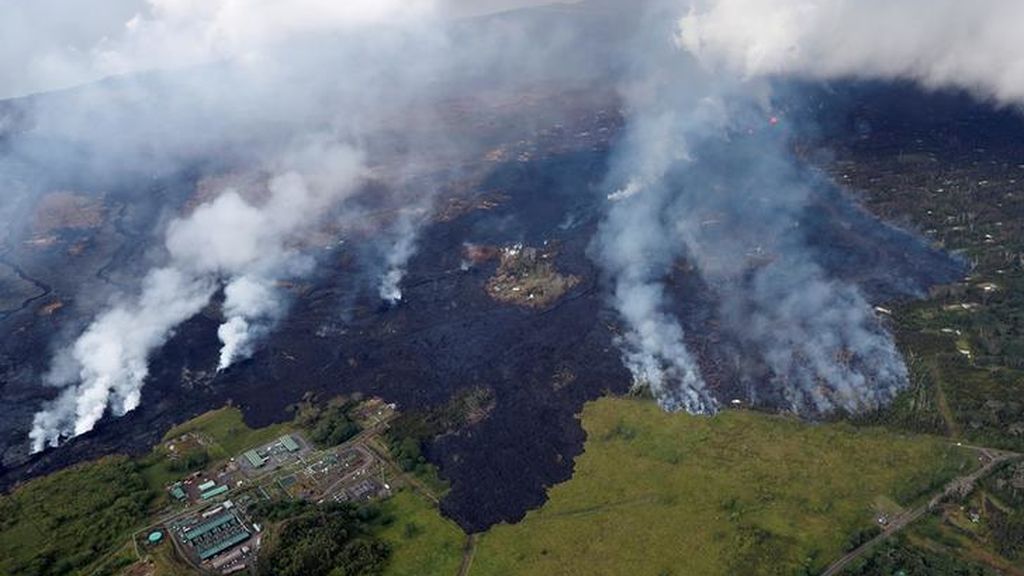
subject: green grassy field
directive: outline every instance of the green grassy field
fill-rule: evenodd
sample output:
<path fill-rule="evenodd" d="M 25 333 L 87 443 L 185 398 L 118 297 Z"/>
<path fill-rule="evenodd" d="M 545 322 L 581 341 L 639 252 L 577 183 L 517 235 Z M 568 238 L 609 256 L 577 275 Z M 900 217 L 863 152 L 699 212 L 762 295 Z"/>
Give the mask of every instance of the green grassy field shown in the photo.
<path fill-rule="evenodd" d="M 164 439 L 169 440 L 190 432 L 201 434 L 211 441 L 210 454 L 213 459 L 220 459 L 235 456 L 249 449 L 274 440 L 292 429 L 292 423 L 288 422 L 257 429 L 250 428 L 244 423 L 241 411 L 234 407 L 228 406 L 201 415 L 170 430 L 165 434 Z"/>
<path fill-rule="evenodd" d="M 224 407 L 201 415 L 173 428 L 166 433 L 163 440 L 168 441 L 187 433 L 195 433 L 203 439 L 205 449 L 209 456 L 210 463 L 236 456 L 244 451 L 274 440 L 293 429 L 292 423 L 282 423 L 258 429 L 249 428 L 244 422 L 241 411 L 234 407 Z M 154 448 L 152 452 L 139 460 L 141 474 L 152 489 L 159 494 L 158 505 L 167 501 L 164 489 L 167 485 L 185 477 L 187 472 L 174 468 L 165 448 L 161 445 Z"/>
<path fill-rule="evenodd" d="M 874 508 L 879 501 L 907 506 L 922 499 L 928 491 L 972 465 L 972 455 L 935 437 L 902 435 L 876 428 L 856 428 L 848 424 L 808 425 L 784 418 L 733 410 L 712 418 L 665 413 L 648 400 L 607 398 L 587 405 L 582 417 L 589 437 L 571 480 L 550 490 L 550 502 L 515 525 L 499 525 L 482 536 L 471 574 L 475 576 L 518 574 L 558 575 L 643 574 L 657 575 L 782 574 L 815 573 L 841 554 L 856 534 L 873 528 Z"/>
<path fill-rule="evenodd" d="M 973 455 L 940 438 L 848 424 L 810 425 L 786 418 L 733 410 L 711 418 L 666 413 L 647 399 L 606 398 L 587 405 L 581 418 L 589 437 L 571 480 L 550 489 L 550 501 L 519 524 L 498 526 L 480 537 L 471 572 L 473 576 L 528 574 L 558 575 L 643 574 L 813 574 L 842 553 L 856 535 L 872 528 L 876 510 L 894 511 L 918 502 L 950 478 L 973 466 Z M 113 457 L 36 480 L 0 500 L 0 574 L 76 573 L 86 566 L 117 565 L 112 556 L 153 509 L 154 487 L 173 477 L 159 451 L 139 462 Z M 441 517 L 435 506 L 411 490 L 402 490 L 381 505 L 383 520 L 375 533 L 393 549 L 385 575 L 450 575 L 458 572 L 466 537 L 455 524 Z M 167 433 L 168 440 L 190 431 L 202 435 L 213 458 L 221 458 L 273 439 L 290 429 L 286 424 L 254 431 L 245 426 L 237 409 L 226 408 L 203 415 Z"/>
<path fill-rule="evenodd" d="M 392 555 L 384 574 L 388 576 L 410 576 L 439 575 L 454 576 L 459 570 L 463 547 L 466 537 L 459 527 L 441 516 L 432 504 L 407 488 L 381 504 L 383 516 L 391 517 L 393 522 L 376 534 L 391 546 Z"/>
<path fill-rule="evenodd" d="M 129 540 L 119 549 L 112 553 L 97 565 L 91 573 L 91 576 L 115 576 L 122 575 L 131 566 L 139 562 L 135 550 L 134 546 Z"/>

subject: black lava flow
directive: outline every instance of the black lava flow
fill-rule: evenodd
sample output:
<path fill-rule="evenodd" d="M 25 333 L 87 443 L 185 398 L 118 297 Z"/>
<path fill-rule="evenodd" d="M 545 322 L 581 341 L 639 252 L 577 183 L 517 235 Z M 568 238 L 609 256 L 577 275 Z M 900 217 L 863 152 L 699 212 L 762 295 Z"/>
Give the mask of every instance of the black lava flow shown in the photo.
<path fill-rule="evenodd" d="M 605 285 L 587 250 L 600 219 L 600 183 L 607 169 L 607 152 L 589 151 L 528 162 L 512 162 L 496 170 L 482 189 L 502 189 L 508 199 L 493 210 L 477 211 L 426 227 L 410 265 L 401 304 L 387 309 L 374 300 L 360 265 L 358 241 L 321 254 L 318 272 L 253 358 L 215 376 L 219 345 L 216 335 L 220 312 L 216 301 L 176 330 L 170 341 L 154 354 L 140 407 L 122 418 L 105 418 L 93 432 L 69 441 L 64 447 L 25 458 L 25 427 L 0 429 L 4 457 L 0 488 L 110 453 L 143 454 L 156 444 L 171 426 L 229 402 L 241 408 L 249 425 L 261 426 L 291 418 L 288 408 L 311 392 L 322 398 L 354 392 L 376 395 L 407 409 L 443 405 L 462 390 L 484 388 L 492 392 L 495 407 L 479 422 L 431 441 L 425 452 L 452 486 L 442 503 L 443 512 L 472 533 L 502 521 L 513 522 L 544 502 L 547 488 L 569 478 L 586 437 L 577 416 L 587 400 L 628 391 L 630 380 L 613 341 L 618 319 L 607 305 Z M 906 297 L 934 283 L 947 282 L 962 274 L 962 264 L 866 214 L 847 194 L 825 189 L 807 211 L 818 259 L 831 274 L 858 282 L 875 303 Z M 549 310 L 531 310 L 495 303 L 482 289 L 494 264 L 462 269 L 464 243 L 539 245 L 546 241 L 559 241 L 558 269 L 584 280 Z M 3 394 L 0 417 L 25 424 L 44 394 L 26 384 L 44 370 L 53 342 L 69 329 L 38 318 L 35 305 L 0 321 L 0 390 Z M 727 399 L 743 393 L 733 389 L 730 364 L 722 351 L 732 344 L 728 335 L 718 333 L 713 293 L 696 274 L 679 271 L 668 281 L 674 304 L 717 397 Z M 569 371 L 575 376 L 567 385 L 555 385 L 556 375 Z M 62 265 L 54 255 L 39 268 Z M 942 98 L 914 93 L 915 99 Z"/>

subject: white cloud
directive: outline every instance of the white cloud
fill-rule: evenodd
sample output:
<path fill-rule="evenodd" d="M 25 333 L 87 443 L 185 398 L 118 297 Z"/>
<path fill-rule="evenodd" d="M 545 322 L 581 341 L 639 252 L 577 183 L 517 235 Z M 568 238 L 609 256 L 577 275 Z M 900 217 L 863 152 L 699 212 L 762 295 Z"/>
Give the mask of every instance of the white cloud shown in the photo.
<path fill-rule="evenodd" d="M 815 78 L 857 77 L 862 78 L 910 78 L 930 88 L 957 87 L 1003 103 L 1024 103 L 1024 45 L 1020 40 L 1020 25 L 1024 20 L 1024 3 L 1017 0 L 735 0 L 706 0 L 689 4 L 689 13 L 680 20 L 679 43 L 709 65 L 727 68 L 744 75 L 794 75 Z"/>
<path fill-rule="evenodd" d="M 137 14 L 125 24 L 123 37 L 98 45 L 95 53 L 97 70 L 104 74 L 121 74 L 140 70 L 188 66 L 226 59 L 258 58 L 261 52 L 285 40 L 306 34 L 339 33 L 370 25 L 414 23 L 433 14 L 434 0 L 195 0 L 148 0 L 147 10 Z"/>
<path fill-rule="evenodd" d="M 258 59 L 262 51 L 298 35 L 340 32 L 370 25 L 407 25 L 431 18 L 476 15 L 545 3 L 549 0 L 96 0 L 91 2 L 58 0 L 0 0 L 0 35 L 5 45 L 0 54 L 0 99 L 60 89 L 94 81 L 107 76 L 144 70 L 176 68 L 225 59 Z"/>

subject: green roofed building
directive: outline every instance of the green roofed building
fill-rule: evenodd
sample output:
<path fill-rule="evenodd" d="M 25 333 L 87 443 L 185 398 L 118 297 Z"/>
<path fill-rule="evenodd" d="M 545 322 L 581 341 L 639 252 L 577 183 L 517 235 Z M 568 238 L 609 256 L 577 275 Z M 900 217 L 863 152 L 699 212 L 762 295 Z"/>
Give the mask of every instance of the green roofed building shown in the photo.
<path fill-rule="evenodd" d="M 224 552 L 250 538 L 251 533 L 232 512 L 222 512 L 203 522 L 183 531 L 181 536 L 185 543 L 194 549 L 200 560 L 206 560 Z"/>
<path fill-rule="evenodd" d="M 204 492 L 213 488 L 216 484 L 214 480 L 209 480 L 205 482 L 198 485 L 198 489 L 200 492 Z"/>
<path fill-rule="evenodd" d="M 229 487 L 225 485 L 220 486 L 212 489 L 205 492 L 201 493 L 201 498 L 204 500 L 208 500 L 217 496 L 223 494 L 228 491 Z"/>
<path fill-rule="evenodd" d="M 250 450 L 244 453 L 245 459 L 255 468 L 260 468 L 266 463 L 266 459 L 261 456 L 254 450 Z"/>
<path fill-rule="evenodd" d="M 186 499 L 186 495 L 179 482 L 170 488 L 170 494 L 175 500 L 182 501 Z"/>
<path fill-rule="evenodd" d="M 279 440 L 281 444 L 285 447 L 287 451 L 291 452 L 295 452 L 299 451 L 300 447 L 290 435 L 283 435 Z"/>
<path fill-rule="evenodd" d="M 151 532 L 148 536 L 148 540 L 150 544 L 156 544 L 160 542 L 163 537 L 163 533 L 158 530 Z"/>
<path fill-rule="evenodd" d="M 237 520 L 233 513 L 228 512 L 217 516 L 207 521 L 192 528 L 184 533 L 184 538 L 190 542 L 206 534 L 231 523 L 237 523 Z"/>
<path fill-rule="evenodd" d="M 243 530 L 230 536 L 223 540 L 218 541 L 209 547 L 199 550 L 199 556 L 201 560 L 205 560 L 225 551 L 238 544 L 248 539 L 250 535 L 248 531 Z"/>

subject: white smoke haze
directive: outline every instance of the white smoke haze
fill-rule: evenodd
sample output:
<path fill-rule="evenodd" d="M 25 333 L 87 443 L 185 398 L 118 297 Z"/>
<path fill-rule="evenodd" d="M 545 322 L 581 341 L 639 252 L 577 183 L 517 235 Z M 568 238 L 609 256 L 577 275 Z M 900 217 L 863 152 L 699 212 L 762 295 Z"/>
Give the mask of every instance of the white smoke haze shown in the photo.
<path fill-rule="evenodd" d="M 258 66 L 263 58 L 278 45 L 302 35 L 351 32 L 374 26 L 415 26 L 438 15 L 438 4 L 432 0 L 262 0 L 255 2 L 243 0 L 107 0 L 81 5 L 49 0 L 27 2 L 0 0 L 0 8 L 7 22 L 0 24 L 0 34 L 10 41 L 12 62 L 19 58 L 21 66 L 2 67 L 0 95 L 6 97 L 70 87 L 107 77 L 143 71 L 177 69 L 223 61 L 249 62 Z"/>
<path fill-rule="evenodd" d="M 1020 41 L 1020 23 L 1024 21 L 1024 3 L 1014 0 L 815 0 L 699 0 L 688 2 L 679 24 L 679 44 L 712 68 L 753 76 L 796 76 L 815 79 L 848 78 L 910 79 L 930 88 L 961 88 L 1005 104 L 1024 104 L 1024 46 Z"/>
<path fill-rule="evenodd" d="M 221 155 L 259 164 L 271 174 L 268 197 L 255 203 L 231 188 L 170 223 L 162 233 L 164 257 L 133 293 L 124 294 L 96 316 L 75 342 L 55 355 L 47 381 L 64 389 L 35 416 L 31 439 L 34 452 L 92 429 L 105 413 L 123 414 L 139 406 L 150 355 L 223 289 L 219 371 L 249 357 L 287 310 L 288 298 L 279 281 L 309 273 L 313 264 L 296 239 L 345 202 L 369 171 L 362 149 L 369 134 L 415 131 L 412 120 L 431 116 L 431 103 L 463 88 L 459 82 L 478 73 L 490 87 L 510 76 L 559 78 L 580 73 L 564 62 L 582 42 L 567 32 L 544 44 L 497 25 L 463 44 L 452 42 L 443 23 L 454 0 L 125 0 L 98 15 L 69 46 L 53 45 L 16 73 L 1 65 L 8 94 L 64 87 L 119 74 L 130 75 L 80 89 L 72 99 L 44 101 L 30 125 L 41 141 L 72 141 L 84 167 L 101 175 L 129 165 L 144 175 L 174 172 L 191 159 Z M 953 86 L 1004 102 L 1024 102 L 1024 57 L 1014 24 L 1024 20 L 1020 2 L 989 0 L 969 4 L 952 0 L 651 0 L 656 18 L 614 23 L 637 38 L 619 54 L 628 70 L 619 87 L 628 121 L 607 179 L 608 209 L 592 251 L 610 281 L 612 302 L 626 326 L 618 345 L 637 386 L 648 386 L 664 407 L 706 413 L 718 407 L 686 342 L 691 336 L 671 311 L 676 297 L 664 282 L 683 259 L 723 298 L 720 316 L 770 368 L 769 384 L 795 411 L 857 410 L 880 405 L 905 383 L 907 369 L 856 287 L 831 278 L 815 263 L 794 225 L 808 201 L 807 178 L 794 169 L 781 138 L 761 137 L 770 111 L 767 76 L 907 78 L 931 87 Z M 397 303 L 423 218 L 402 216 L 382 258 L 377 287 L 381 299 Z M 0 30 L 22 47 L 38 40 L 7 23 Z M 749 130 L 755 145 L 733 147 L 734 163 L 717 158 Z M 451 144 L 433 141 L 395 145 L 408 153 Z M 31 22 L 29 3 L 18 3 L 9 22 Z M 400 206 L 409 215 L 430 202 L 420 197 Z M 754 251 L 774 257 L 769 264 L 747 265 Z M 45 146 L 18 151 L 46 160 Z M 64 37 L 72 26 L 63 21 L 53 34 Z M 704 225 L 720 218 L 724 227 Z"/>
<path fill-rule="evenodd" d="M 598 256 L 607 271 L 614 279 L 613 303 L 626 322 L 629 331 L 619 340 L 624 362 L 633 375 L 634 386 L 647 386 L 663 406 L 670 409 L 682 408 L 694 413 L 713 411 L 715 403 L 707 394 L 696 363 L 686 348 L 683 331 L 677 319 L 665 312 L 666 298 L 661 280 L 669 271 L 679 253 L 665 243 L 668 236 L 667 223 L 661 218 L 669 190 L 659 183 L 642 188 L 636 185 L 637 178 L 629 181 L 637 190 L 613 204 L 599 234 Z M 641 178 L 648 179 L 656 176 L 649 173 Z"/>
<path fill-rule="evenodd" d="M 127 0 L 107 17 L 130 16 L 91 44 L 84 35 L 71 53 L 55 48 L 51 57 L 63 74 L 22 75 L 11 90 L 60 88 L 116 74 L 127 74 L 64 94 L 23 102 L 27 123 L 14 126 L 34 137 L 14 150 L 29 166 L 65 166 L 116 182 L 121 174 L 147 177 L 174 174 L 197 160 L 224 159 L 225 165 L 260 166 L 271 175 L 268 196 L 257 203 L 231 188 L 169 223 L 163 232 L 163 258 L 135 291 L 125 291 L 96 316 L 75 342 L 55 353 L 47 381 L 64 389 L 35 415 L 30 439 L 33 452 L 91 430 L 106 413 L 120 415 L 137 407 L 148 372 L 148 358 L 173 335 L 175 327 L 203 309 L 219 289 L 224 293 L 219 370 L 248 357 L 286 311 L 288 298 L 278 281 L 308 273 L 313 265 L 296 238 L 344 202 L 370 170 L 359 150 L 369 137 L 392 131 L 413 132 L 397 146 L 411 156 L 452 148 L 464 153 L 471 143 L 452 146 L 441 133 L 430 132 L 428 141 L 415 141 L 417 123 L 429 124 L 437 101 L 460 93 L 462 85 L 482 78 L 514 84 L 560 69 L 549 61 L 550 52 L 516 28 L 492 24 L 484 34 L 462 29 L 465 44 L 453 44 L 442 21 L 459 2 L 379 0 L 328 1 L 150 0 L 131 6 Z M 401 283 L 424 218 L 416 216 L 403 223 L 385 259 L 381 295 L 391 299 L 401 298 Z M 402 210 L 419 215 L 429 207 L 432 191 L 408 200 Z M 26 3 L 11 7 L 20 16 L 45 17 Z M 572 43 L 568 32 L 547 40 L 560 47 Z M 68 148 L 52 150 L 35 142 L 70 142 Z M 43 46 L 49 38 L 19 37 Z M 118 324 L 132 324 L 133 330 L 118 330 Z M 561 64 L 573 79 L 579 73 Z"/>
<path fill-rule="evenodd" d="M 226 320 L 218 329 L 218 337 L 223 345 L 220 354 L 218 370 L 224 370 L 236 362 L 252 355 L 257 340 L 268 332 L 283 312 L 284 306 L 274 287 L 265 279 L 248 276 L 242 276 L 231 281 L 224 287 L 224 300 L 223 309 Z"/>
<path fill-rule="evenodd" d="M 438 20 L 491 13 L 550 2 L 541 0 L 261 0 L 257 2 L 242 0 L 105 0 L 90 3 L 55 0 L 0 0 L 0 37 L 5 38 L 5 51 L 0 56 L 0 99 L 74 87 L 107 77 L 143 71 L 177 69 L 220 61 L 247 62 L 259 69 L 266 64 L 267 52 L 300 36 L 361 32 L 371 28 L 429 29 L 438 27 Z"/>
<path fill-rule="evenodd" d="M 831 186 L 822 176 L 798 166 L 787 145 L 790 137 L 785 126 L 766 122 L 767 111 L 760 112 L 760 128 L 742 130 L 738 125 L 727 139 L 709 138 L 698 146 L 694 161 L 674 177 L 677 193 L 668 211 L 674 221 L 676 237 L 686 246 L 687 259 L 694 264 L 705 282 L 721 295 L 719 309 L 722 326 L 739 340 L 744 355 L 761 358 L 769 373 L 740 373 L 746 387 L 762 396 L 774 395 L 794 412 L 817 414 L 842 410 L 853 413 L 876 408 L 891 400 L 907 382 L 907 371 L 893 341 L 877 320 L 871 306 L 856 285 L 830 277 L 812 255 L 811 240 L 802 230 L 802 220 L 818 189 Z M 760 107 L 739 101 L 729 116 L 734 119 L 749 116 L 741 107 L 757 112 Z"/>
<path fill-rule="evenodd" d="M 614 202 L 599 233 L 598 256 L 607 271 L 614 279 L 613 302 L 627 324 L 629 330 L 620 340 L 624 362 L 633 375 L 634 386 L 647 386 L 663 406 L 670 409 L 682 408 L 696 414 L 715 410 L 715 402 L 706 392 L 696 363 L 686 348 L 683 329 L 677 320 L 665 311 L 666 299 L 661 280 L 669 271 L 679 253 L 668 243 L 668 223 L 661 216 L 671 192 L 660 182 L 669 166 L 670 158 L 665 151 L 682 145 L 672 140 L 644 133 L 638 140 L 648 150 L 648 144 L 661 149 L 646 158 L 662 158 L 663 162 L 648 162 L 641 170 L 641 175 L 631 177 L 625 188 L 608 196 Z"/>
<path fill-rule="evenodd" d="M 625 364 L 632 374 L 634 387 L 647 387 L 663 407 L 673 410 L 682 409 L 692 413 L 709 413 L 717 410 L 717 403 L 707 389 L 696 360 L 687 348 L 684 331 L 678 319 L 666 310 L 668 303 L 663 281 L 682 254 L 685 246 L 673 237 L 673 224 L 667 211 L 676 193 L 666 180 L 669 171 L 692 161 L 689 138 L 720 129 L 725 121 L 717 95 L 703 86 L 708 81 L 695 67 L 691 78 L 682 69 L 668 75 L 674 51 L 667 35 L 659 40 L 644 39 L 639 49 L 652 55 L 633 80 L 619 88 L 627 107 L 627 131 L 614 153 L 609 183 L 622 182 L 607 196 L 611 204 L 594 244 L 595 255 L 613 284 L 612 303 L 626 323 L 627 331 L 618 341 Z"/>
<path fill-rule="evenodd" d="M 853 413 L 880 408 L 888 402 L 907 384 L 908 372 L 891 337 L 883 331 L 863 295 L 853 286 L 824 278 L 819 267 L 810 262 L 781 261 L 759 271 L 747 296 L 752 299 L 744 317 L 730 319 L 741 334 L 755 342 L 764 343 L 765 358 L 775 377 L 774 383 L 794 412 L 828 413 L 838 409 Z"/>
<path fill-rule="evenodd" d="M 697 361 L 687 349 L 684 328 L 671 311 L 665 280 L 680 259 L 689 262 L 707 285 L 721 297 L 719 313 L 724 328 L 742 343 L 738 355 L 757 357 L 768 371 L 739 374 L 752 395 L 775 396 L 796 413 L 872 410 L 890 400 L 907 383 L 907 371 L 890 335 L 881 327 L 858 287 L 832 278 L 813 260 L 809 239 L 801 236 L 799 222 L 821 180 L 798 168 L 787 145 L 786 127 L 771 121 L 770 86 L 753 73 L 745 77 L 730 63 L 710 58 L 704 36 L 692 31 L 705 11 L 728 19 L 752 15 L 748 20 L 721 26 L 743 38 L 746 27 L 778 30 L 770 6 L 814 6 L 815 2 L 723 2 L 694 3 L 677 34 L 650 34 L 640 41 L 648 58 L 621 91 L 627 107 L 627 133 L 615 149 L 610 183 L 621 182 L 608 196 L 610 203 L 596 243 L 597 258 L 613 282 L 613 302 L 628 330 L 620 340 L 624 361 L 638 385 L 646 385 L 665 408 L 701 413 L 714 410 L 715 403 L 702 378 Z M 750 366 L 748 359 L 736 359 L 736 364 Z"/>
<path fill-rule="evenodd" d="M 386 270 L 381 278 L 378 292 L 380 297 L 383 301 L 392 305 L 398 304 L 403 298 L 401 283 L 405 277 L 408 263 L 416 251 L 417 232 L 419 228 L 413 221 L 413 215 L 403 214 L 396 225 L 396 237 L 387 253 L 385 260 Z"/>
<path fill-rule="evenodd" d="M 394 305 L 399 303 L 403 297 L 401 283 L 405 275 L 405 270 L 404 265 L 395 265 L 389 268 L 382 278 L 379 290 L 379 296 L 385 302 Z"/>
<path fill-rule="evenodd" d="M 48 378 L 50 384 L 67 387 L 60 397 L 35 415 L 30 437 L 33 453 L 58 444 L 62 436 L 78 435 L 90 431 L 109 407 L 115 415 L 122 415 L 136 408 L 140 401 L 142 384 L 148 374 L 148 357 L 152 350 L 163 343 L 177 325 L 194 315 L 206 305 L 217 287 L 211 279 L 193 276 L 171 267 L 151 271 L 143 281 L 141 294 L 135 299 L 120 303 L 98 316 L 73 345 L 58 358 Z"/>
<path fill-rule="evenodd" d="M 305 35 L 345 33 L 373 26 L 400 26 L 416 23 L 434 13 L 436 3 L 431 0 L 348 0 L 341 2 L 326 0 L 261 0 L 257 3 L 240 0 L 147 0 L 147 7 L 126 23 L 124 35 L 117 40 L 100 44 L 94 55 L 96 68 L 102 75 L 119 75 L 145 70 L 187 67 L 223 60 L 260 63 L 266 52 L 283 42 Z"/>
<path fill-rule="evenodd" d="M 272 285 L 273 279 L 305 273 L 311 269 L 311 261 L 290 246 L 299 235 L 355 190 L 364 172 L 361 152 L 320 139 L 306 142 L 282 159 L 284 171 L 270 181 L 270 195 L 260 206 L 249 203 L 232 189 L 168 225 L 165 243 L 170 264 L 148 273 L 137 298 L 119 302 L 97 317 L 66 353 L 59 354 L 49 378 L 51 384 L 68 387 L 60 397 L 36 414 L 30 436 L 34 453 L 58 444 L 63 437 L 80 435 L 92 430 L 108 409 L 117 417 L 137 408 L 148 371 L 149 355 L 172 336 L 174 328 L 206 307 L 219 285 L 224 285 L 224 322 L 217 332 L 223 345 L 218 367 L 219 371 L 250 355 L 258 338 L 267 332 L 285 307 L 282 294 Z"/>

